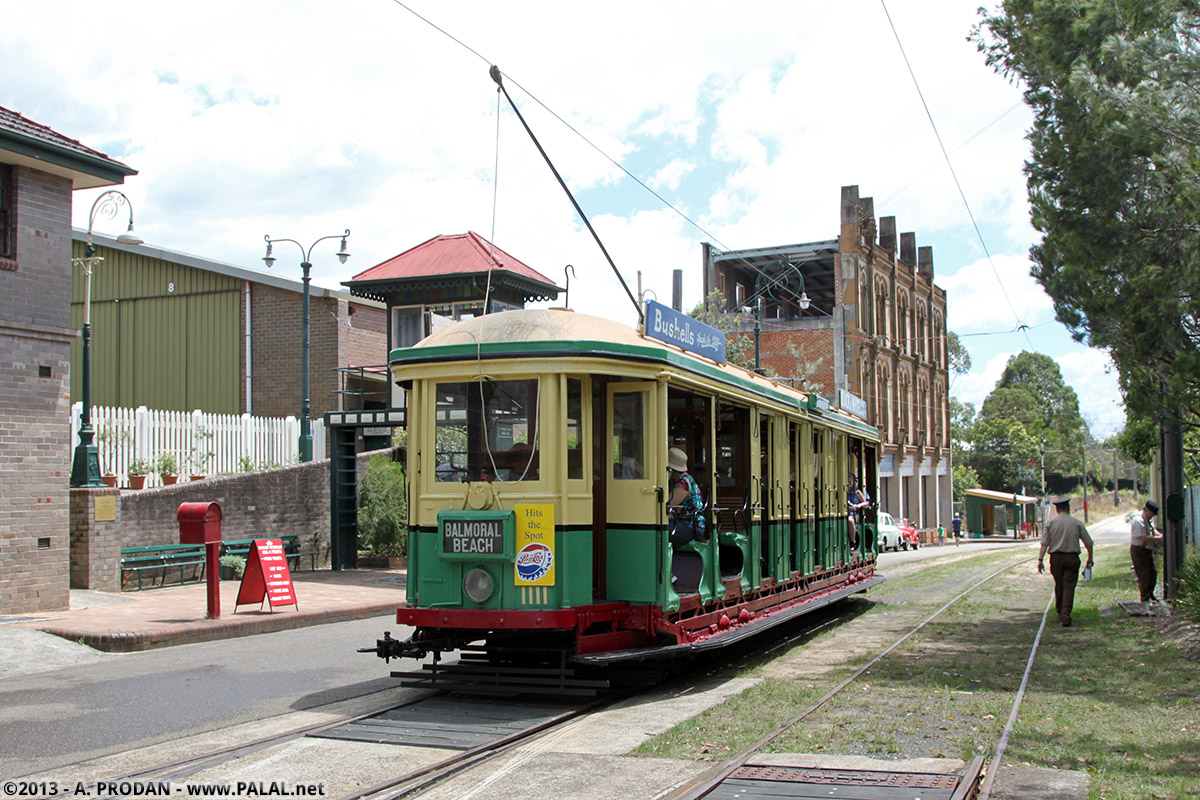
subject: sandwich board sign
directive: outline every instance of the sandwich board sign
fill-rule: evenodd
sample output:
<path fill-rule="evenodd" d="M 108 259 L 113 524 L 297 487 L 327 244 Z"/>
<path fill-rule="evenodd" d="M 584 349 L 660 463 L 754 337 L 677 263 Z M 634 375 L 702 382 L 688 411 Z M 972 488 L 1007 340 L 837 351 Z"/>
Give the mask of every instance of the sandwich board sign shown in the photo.
<path fill-rule="evenodd" d="M 273 612 L 277 606 L 293 605 L 298 610 L 296 595 L 281 539 L 254 540 L 240 586 L 235 607 L 244 604 L 263 603 L 264 598 Z"/>

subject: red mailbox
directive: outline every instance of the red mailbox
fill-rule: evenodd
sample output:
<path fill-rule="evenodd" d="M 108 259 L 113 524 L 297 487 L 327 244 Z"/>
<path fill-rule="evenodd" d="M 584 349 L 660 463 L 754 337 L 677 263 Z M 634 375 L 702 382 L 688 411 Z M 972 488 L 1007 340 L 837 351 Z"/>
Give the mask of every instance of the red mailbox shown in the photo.
<path fill-rule="evenodd" d="M 180 505 L 177 511 L 177 517 L 180 527 L 180 544 L 207 544 L 221 542 L 221 528 L 222 512 L 220 506 L 215 502 L 185 502 Z"/>
<path fill-rule="evenodd" d="M 206 570 L 208 617 L 212 619 L 220 618 L 219 565 L 222 511 L 217 502 L 186 502 L 180 505 L 176 513 L 180 528 L 180 544 L 204 544 L 206 552 Z"/>

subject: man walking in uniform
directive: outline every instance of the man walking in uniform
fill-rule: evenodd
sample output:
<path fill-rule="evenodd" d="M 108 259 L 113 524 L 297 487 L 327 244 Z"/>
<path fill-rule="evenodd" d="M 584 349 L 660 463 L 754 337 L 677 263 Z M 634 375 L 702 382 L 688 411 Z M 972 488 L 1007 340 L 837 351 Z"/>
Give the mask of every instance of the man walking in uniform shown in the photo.
<path fill-rule="evenodd" d="M 1044 572 L 1043 556 L 1050 551 L 1050 570 L 1055 582 L 1055 592 L 1056 610 L 1064 627 L 1070 627 L 1072 623 L 1071 615 L 1080 566 L 1080 544 L 1085 545 L 1088 555 L 1086 566 L 1093 567 L 1093 542 L 1084 524 L 1070 515 L 1070 497 L 1060 497 L 1054 500 L 1056 515 L 1043 530 L 1038 562 L 1038 573 Z"/>
<path fill-rule="evenodd" d="M 1151 519 L 1159 512 L 1159 506 L 1154 500 L 1148 500 L 1141 513 L 1131 521 L 1131 545 L 1130 550 L 1132 563 L 1137 580 L 1140 596 L 1140 602 L 1145 603 L 1152 602 L 1156 599 L 1153 593 L 1158 578 L 1153 555 L 1153 543 L 1163 540 L 1161 536 L 1156 535 Z"/>

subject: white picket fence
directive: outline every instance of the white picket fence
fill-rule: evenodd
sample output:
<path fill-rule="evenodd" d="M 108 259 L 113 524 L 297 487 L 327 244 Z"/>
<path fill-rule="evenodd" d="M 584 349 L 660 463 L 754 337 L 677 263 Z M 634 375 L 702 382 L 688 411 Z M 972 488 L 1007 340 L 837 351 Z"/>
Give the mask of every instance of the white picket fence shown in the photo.
<path fill-rule="evenodd" d="M 163 485 L 156 464 L 160 454 L 169 453 L 175 457 L 179 473 L 185 481 L 189 475 L 217 475 L 298 463 L 299 420 L 295 417 L 275 418 L 228 414 L 209 414 L 197 410 L 190 412 L 93 406 L 91 416 L 102 473 L 116 473 L 120 485 L 126 485 L 129 465 L 133 459 L 141 459 L 150 465 L 146 486 Z M 313 459 L 318 460 L 326 458 L 326 438 L 323 419 L 313 419 Z M 82 407 L 81 402 L 72 405 L 70 452 L 77 446 Z"/>

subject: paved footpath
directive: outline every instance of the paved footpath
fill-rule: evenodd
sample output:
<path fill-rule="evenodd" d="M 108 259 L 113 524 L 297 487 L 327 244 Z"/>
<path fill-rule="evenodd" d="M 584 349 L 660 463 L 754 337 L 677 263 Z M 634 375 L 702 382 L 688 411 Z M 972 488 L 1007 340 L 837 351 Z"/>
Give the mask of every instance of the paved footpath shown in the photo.
<path fill-rule="evenodd" d="M 390 614 L 404 601 L 405 571 L 359 569 L 335 572 L 328 570 L 292 573 L 298 604 L 273 610 L 265 603 L 235 607 L 240 581 L 220 582 L 220 618 L 207 619 L 207 588 L 204 582 L 118 593 L 71 590 L 71 610 L 0 617 L 0 623 L 42 631 L 107 652 L 131 652 L 186 643 L 214 640 Z"/>

